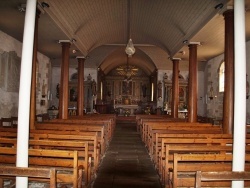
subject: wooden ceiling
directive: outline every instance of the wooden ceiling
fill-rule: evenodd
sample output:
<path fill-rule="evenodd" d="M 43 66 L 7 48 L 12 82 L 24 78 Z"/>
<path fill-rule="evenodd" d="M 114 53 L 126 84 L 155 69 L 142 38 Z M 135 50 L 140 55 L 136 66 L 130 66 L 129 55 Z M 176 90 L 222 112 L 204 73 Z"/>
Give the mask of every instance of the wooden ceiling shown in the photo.
<path fill-rule="evenodd" d="M 223 12 L 234 5 L 232 2 L 224 0 L 126 0 L 39 0 L 39 6 L 42 11 L 39 21 L 39 51 L 51 58 L 54 66 L 60 64 L 61 50 L 61 46 L 56 42 L 59 40 L 68 39 L 77 41 L 71 47 L 71 51 L 76 49 L 76 53 L 71 52 L 72 61 L 71 59 L 72 66 L 76 66 L 75 56 L 82 55 L 90 57 L 85 61 L 85 67 L 94 68 L 100 67 L 106 73 L 118 65 L 125 64 L 127 60 L 125 52 L 125 48 L 129 38 L 133 40 L 136 50 L 135 54 L 129 59 L 130 63 L 139 67 L 149 74 L 156 69 L 172 69 L 172 63 L 168 57 L 180 57 L 182 60 L 180 64 L 180 70 L 188 70 L 188 52 L 187 45 L 183 43 L 184 39 L 190 42 L 199 42 L 203 45 L 198 46 L 198 61 L 201 69 L 206 61 L 224 52 L 224 21 Z M 9 34 L 18 40 L 22 41 L 24 13 L 18 11 L 18 6 L 27 2 L 26 0 L 0 0 L 0 30 Z M 246 39 L 250 40 L 250 12 L 248 8 L 250 4 L 250 0 L 246 0 Z M 44 2 L 50 7 L 42 6 Z"/>

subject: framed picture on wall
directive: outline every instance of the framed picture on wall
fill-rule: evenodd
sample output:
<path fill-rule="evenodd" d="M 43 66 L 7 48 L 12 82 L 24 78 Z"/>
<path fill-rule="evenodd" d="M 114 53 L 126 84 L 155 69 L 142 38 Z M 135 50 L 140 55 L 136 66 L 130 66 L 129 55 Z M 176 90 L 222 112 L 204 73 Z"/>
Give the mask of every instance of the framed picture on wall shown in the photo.
<path fill-rule="evenodd" d="M 130 81 L 131 82 L 125 81 L 123 81 L 122 84 L 122 95 L 132 95 L 132 82 Z"/>

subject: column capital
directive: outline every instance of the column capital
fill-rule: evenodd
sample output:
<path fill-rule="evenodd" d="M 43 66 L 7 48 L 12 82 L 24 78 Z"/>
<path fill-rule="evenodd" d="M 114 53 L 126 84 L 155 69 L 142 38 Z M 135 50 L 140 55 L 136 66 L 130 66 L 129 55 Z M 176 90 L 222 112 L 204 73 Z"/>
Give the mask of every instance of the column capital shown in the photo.
<path fill-rule="evenodd" d="M 71 43 L 71 40 L 58 40 L 58 43 Z"/>
<path fill-rule="evenodd" d="M 192 46 L 197 45 L 197 46 L 202 44 L 200 43 L 202 42 L 190 42 L 189 41 L 188 46 Z"/>
<path fill-rule="evenodd" d="M 86 59 L 86 57 L 84 56 L 77 56 L 76 59 Z"/>
<path fill-rule="evenodd" d="M 171 58 L 172 61 L 181 61 L 183 59 L 179 58 Z"/>

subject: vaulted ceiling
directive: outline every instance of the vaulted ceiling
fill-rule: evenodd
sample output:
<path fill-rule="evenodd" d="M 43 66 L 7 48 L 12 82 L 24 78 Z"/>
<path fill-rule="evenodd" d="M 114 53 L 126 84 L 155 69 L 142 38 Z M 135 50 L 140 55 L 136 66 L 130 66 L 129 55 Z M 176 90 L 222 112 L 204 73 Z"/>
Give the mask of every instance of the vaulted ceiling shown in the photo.
<path fill-rule="evenodd" d="M 38 6 L 42 12 L 39 19 L 39 33 L 38 48 L 40 52 L 51 58 L 53 65 L 56 66 L 60 63 L 61 51 L 61 47 L 56 41 L 65 39 L 76 40 L 71 47 L 71 51 L 76 50 L 76 53 L 71 52 L 71 63 L 73 67 L 77 65 L 75 57 L 81 55 L 88 57 L 85 62 L 85 67 L 94 68 L 100 67 L 107 74 L 111 69 L 127 62 L 125 48 L 129 38 L 131 38 L 135 46 L 136 50 L 135 54 L 129 60 L 130 63 L 139 67 L 149 74 L 156 69 L 172 69 L 172 63 L 169 57 L 179 57 L 182 59 L 180 65 L 180 70 L 187 70 L 188 66 L 188 47 L 182 41 L 195 42 L 200 42 L 201 44 L 198 48 L 198 56 L 199 66 L 201 69 L 206 61 L 224 52 L 224 21 L 223 12 L 234 5 L 231 1 L 223 0 L 126 0 L 38 0 Z M 0 0 L 0 30 L 7 33 L 22 42 L 23 25 L 25 13 L 19 11 L 17 8 L 26 3 L 26 0 Z M 247 8 L 250 6 L 250 0 L 246 0 L 246 39 L 250 40 L 250 13 Z"/>

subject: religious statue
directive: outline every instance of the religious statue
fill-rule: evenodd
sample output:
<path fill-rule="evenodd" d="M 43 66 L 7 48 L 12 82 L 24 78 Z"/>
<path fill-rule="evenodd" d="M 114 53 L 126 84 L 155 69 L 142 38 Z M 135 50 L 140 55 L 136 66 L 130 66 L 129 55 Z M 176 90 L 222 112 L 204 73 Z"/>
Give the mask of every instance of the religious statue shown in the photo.
<path fill-rule="evenodd" d="M 168 77 L 167 73 L 165 73 L 163 77 L 163 82 L 166 83 L 167 83 Z"/>
<path fill-rule="evenodd" d="M 96 82 L 93 78 L 92 84 L 91 82 L 91 87 L 93 96 L 97 95 L 96 94 Z"/>
<path fill-rule="evenodd" d="M 87 76 L 87 80 L 90 81 L 91 81 L 92 78 L 90 74 Z"/>
<path fill-rule="evenodd" d="M 59 99 L 60 86 L 59 82 L 56 87 L 56 97 Z"/>
<path fill-rule="evenodd" d="M 158 98 L 162 98 L 162 82 L 160 80 L 158 83 L 157 89 L 158 87 Z"/>

